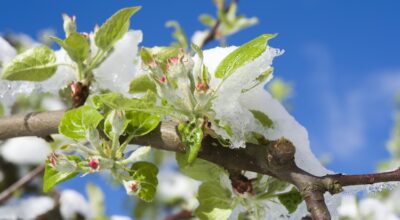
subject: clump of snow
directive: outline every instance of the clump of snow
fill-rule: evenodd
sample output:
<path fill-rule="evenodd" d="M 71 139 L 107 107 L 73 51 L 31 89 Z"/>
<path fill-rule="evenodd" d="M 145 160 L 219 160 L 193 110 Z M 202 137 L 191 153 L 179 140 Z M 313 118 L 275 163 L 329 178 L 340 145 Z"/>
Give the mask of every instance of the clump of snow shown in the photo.
<path fill-rule="evenodd" d="M 133 219 L 127 216 L 114 215 L 110 217 L 110 220 L 131 220 Z"/>
<path fill-rule="evenodd" d="M 130 30 L 125 34 L 121 40 L 117 42 L 110 56 L 96 69 L 93 72 L 96 78 L 97 83 L 100 88 L 109 89 L 113 91 L 118 92 L 125 94 L 128 94 L 129 89 L 129 85 L 135 75 L 138 71 L 140 67 L 140 59 L 138 59 L 138 45 L 142 40 L 142 32 L 137 30 Z M 91 49 L 96 50 L 93 45 Z"/>
<path fill-rule="evenodd" d="M 33 137 L 19 137 L 15 138 L 9 139 L 1 146 L 0 151 L 2 155 L 6 161 L 20 165 L 43 164 L 46 159 L 47 155 L 51 152 L 51 148 L 49 144 L 41 138 Z"/>
<path fill-rule="evenodd" d="M 10 204 L 0 207 L 0 219 L 34 219 L 38 216 L 47 212 L 54 208 L 54 203 L 53 199 L 43 196 L 38 197 L 33 197 L 26 199 L 20 201 L 14 204 Z"/>
<path fill-rule="evenodd" d="M 74 219 L 74 218 L 78 213 L 83 216 L 86 218 L 84 219 L 89 219 L 92 215 L 90 208 L 90 206 L 86 199 L 80 194 L 77 192 L 73 190 L 63 190 L 60 197 L 60 212 L 64 219 Z"/>
<path fill-rule="evenodd" d="M 223 136 L 229 138 L 233 141 L 233 147 L 244 147 L 245 139 L 245 133 L 253 131 L 263 134 L 267 139 L 274 140 L 284 137 L 292 142 L 296 148 L 296 164 L 303 169 L 315 175 L 321 176 L 330 173 L 318 160 L 311 151 L 306 129 L 297 122 L 278 101 L 273 98 L 264 88 L 265 84 L 261 84 L 247 92 L 242 93 L 242 89 L 249 87 L 257 76 L 270 68 L 274 58 L 283 52 L 269 47 L 260 57 L 238 69 L 226 81 L 217 93 L 213 108 L 216 113 L 216 117 L 225 121 L 231 126 L 234 131 L 233 137 L 229 137 L 224 131 L 216 130 Z M 235 47 L 229 47 L 227 48 L 217 48 L 204 51 L 204 63 L 207 67 L 211 75 L 211 88 L 215 88 L 221 79 L 216 79 L 214 75 L 216 68 L 223 58 L 237 48 Z M 265 113 L 273 122 L 273 128 L 265 128 L 255 119 L 249 110 L 257 110 Z"/>
<path fill-rule="evenodd" d="M 215 128 L 216 132 L 226 138 L 230 139 L 234 148 L 241 147 L 245 147 L 245 134 L 248 132 L 256 132 L 262 134 L 269 140 L 276 140 L 283 137 L 291 141 L 296 148 L 295 161 L 298 166 L 308 172 L 315 175 L 320 176 L 332 173 L 323 166 L 311 151 L 306 129 L 297 122 L 287 111 L 280 102 L 276 100 L 264 89 L 265 83 L 259 85 L 247 92 L 242 93 L 242 89 L 250 87 L 255 78 L 270 68 L 275 57 L 281 55 L 282 51 L 275 49 L 269 47 L 262 55 L 253 61 L 239 68 L 225 81 L 223 85 L 217 93 L 217 97 L 213 104 L 213 108 L 216 113 L 216 118 L 226 122 L 230 125 L 233 131 L 234 135 L 230 138 L 223 129 Z M 219 62 L 237 47 L 229 47 L 227 48 L 217 48 L 204 51 L 204 63 L 208 68 L 211 75 L 211 88 L 215 88 L 218 84 L 220 80 L 215 78 L 214 74 Z M 266 114 L 273 122 L 273 128 L 265 128 L 255 119 L 249 110 L 257 110 Z M 288 215 L 284 208 L 277 208 L 275 204 L 265 204 L 270 208 L 277 210 L 284 210 L 280 213 L 291 217 L 301 218 L 309 214 L 303 202 L 293 215 Z M 340 201 L 338 196 L 332 196 L 327 193 L 326 196 L 327 205 L 331 212 L 332 216 L 336 216 L 336 209 Z"/>
<path fill-rule="evenodd" d="M 373 220 L 377 219 L 394 220 L 399 220 L 400 218 L 396 216 L 392 209 L 390 205 L 387 201 L 381 201 L 374 198 L 365 198 L 358 201 L 355 196 L 345 196 L 342 198 L 342 202 L 338 210 L 338 212 L 341 217 L 345 217 L 353 219 L 360 219 Z"/>
<path fill-rule="evenodd" d="M 66 109 L 66 108 L 65 104 L 58 98 L 56 97 L 45 97 L 41 102 L 41 106 L 45 109 L 49 111 L 53 111 Z"/>
<path fill-rule="evenodd" d="M 196 45 L 200 46 L 204 41 L 209 34 L 210 33 L 209 30 L 204 30 L 202 31 L 195 31 L 192 37 L 191 38 L 191 42 Z"/>
<path fill-rule="evenodd" d="M 177 172 L 169 171 L 160 172 L 158 177 L 159 181 L 157 189 L 157 196 L 160 200 L 165 201 L 170 201 L 177 198 L 181 198 L 185 200 L 186 204 L 185 203 L 187 209 L 194 209 L 197 205 L 196 195 L 200 182 L 196 181 L 181 174 Z"/>

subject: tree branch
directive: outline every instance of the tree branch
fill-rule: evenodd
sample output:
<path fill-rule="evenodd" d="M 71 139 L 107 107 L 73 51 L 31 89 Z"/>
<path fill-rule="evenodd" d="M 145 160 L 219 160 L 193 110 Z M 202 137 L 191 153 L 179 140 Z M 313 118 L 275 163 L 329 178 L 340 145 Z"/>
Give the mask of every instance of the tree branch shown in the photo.
<path fill-rule="evenodd" d="M 4 203 L 5 201 L 11 197 L 14 192 L 23 187 L 27 184 L 33 179 L 44 171 L 44 165 L 40 165 L 38 166 L 26 175 L 16 182 L 9 187 L 7 189 L 0 193 L 0 203 Z"/>
<path fill-rule="evenodd" d="M 212 162 L 223 167 L 228 170 L 236 170 L 251 171 L 271 176 L 290 183 L 294 185 L 298 188 L 304 199 L 313 220 L 321 220 L 330 219 L 330 215 L 326 206 L 323 194 L 327 192 L 334 194 L 338 193 L 342 191 L 342 186 L 367 184 L 392 181 L 400 181 L 400 169 L 390 172 L 374 174 L 358 175 L 345 175 L 339 174 L 322 176 L 322 177 L 315 176 L 299 168 L 294 162 L 295 148 L 291 142 L 283 138 L 269 142 L 264 145 L 247 144 L 246 148 L 232 149 L 221 146 L 218 141 L 207 135 L 203 141 L 201 150 L 198 155 L 202 159 Z M 18 115 L 5 118 L 0 118 L 0 140 L 20 136 L 38 136 L 42 137 L 59 132 L 57 128 L 64 112 L 62 111 L 51 111 L 53 112 L 33 113 L 26 115 Z M 131 143 L 142 145 L 149 145 L 158 149 L 177 152 L 184 152 L 185 148 L 176 129 L 177 124 L 172 122 L 163 122 L 155 130 L 144 136 L 134 139 Z"/>

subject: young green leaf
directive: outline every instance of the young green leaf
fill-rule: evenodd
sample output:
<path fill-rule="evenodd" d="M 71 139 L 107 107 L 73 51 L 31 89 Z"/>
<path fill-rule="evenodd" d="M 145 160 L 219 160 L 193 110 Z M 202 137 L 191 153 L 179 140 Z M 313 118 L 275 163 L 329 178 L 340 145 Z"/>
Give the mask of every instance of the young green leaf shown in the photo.
<path fill-rule="evenodd" d="M 130 156 L 121 162 L 125 164 L 139 161 L 143 161 L 146 157 L 147 158 L 151 150 L 151 147 L 147 146 L 145 147 L 141 147 L 136 150 L 130 154 Z"/>
<path fill-rule="evenodd" d="M 17 80 L 29 81 L 33 81 L 38 82 L 43 81 L 51 77 L 55 73 L 57 69 L 56 63 L 56 58 L 54 52 L 46 46 L 42 46 L 30 49 L 18 55 L 11 61 L 6 65 L 3 71 L 2 78 L 8 80 L 12 80 L 19 81 Z"/>
<path fill-rule="evenodd" d="M 183 123 L 179 124 L 178 129 L 180 135 L 183 143 L 185 144 L 186 148 L 186 152 L 187 162 L 190 164 L 195 160 L 199 151 L 200 150 L 203 138 L 203 132 L 201 127 L 201 123 L 197 123 L 193 121 L 189 123 Z"/>
<path fill-rule="evenodd" d="M 266 70 L 266 71 L 262 73 L 254 80 L 253 85 L 248 88 L 242 89 L 242 93 L 244 93 L 251 90 L 252 89 L 262 83 L 266 80 L 267 80 L 269 76 L 273 73 L 273 67 L 271 67 Z"/>
<path fill-rule="evenodd" d="M 66 112 L 61 120 L 59 127 L 59 132 L 64 135 L 70 138 L 78 140 L 86 138 L 86 134 L 88 129 L 97 127 L 97 126 L 103 118 L 103 117 L 98 111 L 94 109 L 89 106 L 83 106 L 78 108 Z"/>
<path fill-rule="evenodd" d="M 82 34 L 76 32 L 72 32 L 74 33 L 69 34 L 67 38 L 64 40 L 55 37 L 51 37 L 51 39 L 58 43 L 68 54 L 70 58 L 74 61 L 78 63 L 81 63 L 86 60 L 88 56 L 90 51 L 90 47 L 88 39 Z"/>
<path fill-rule="evenodd" d="M 217 165 L 202 159 L 196 159 L 192 164 L 188 164 L 186 155 L 181 153 L 176 153 L 176 157 L 177 163 L 181 172 L 187 176 L 196 180 L 203 181 L 203 182 L 210 181 L 218 181 L 220 177 L 224 172 L 225 174 L 225 170 Z"/>
<path fill-rule="evenodd" d="M 154 198 L 156 191 L 158 183 L 157 175 L 158 173 L 158 169 L 154 164 L 147 162 L 141 161 L 143 162 L 138 162 L 133 164 L 131 168 L 131 172 L 133 177 L 133 180 L 139 183 L 139 188 L 137 193 L 138 197 L 147 202 L 151 202 Z"/>
<path fill-rule="evenodd" d="M 60 183 L 72 178 L 79 174 L 78 172 L 60 172 L 58 171 L 50 165 L 49 161 L 46 161 L 45 167 L 45 171 L 43 179 L 43 191 L 46 192 L 47 192 Z"/>
<path fill-rule="evenodd" d="M 198 193 L 198 197 L 199 205 L 195 211 L 195 215 L 199 218 L 203 220 L 216 220 L 214 219 L 222 220 L 227 219 L 231 214 L 234 207 L 233 206 L 232 193 L 227 189 L 222 187 L 219 182 L 209 181 L 211 182 L 206 182 L 202 184 L 199 188 Z"/>
<path fill-rule="evenodd" d="M 207 26 L 212 27 L 215 25 L 216 21 L 213 17 L 207 14 L 203 14 L 199 16 L 199 19 L 201 23 Z"/>
<path fill-rule="evenodd" d="M 233 73 L 240 67 L 254 60 L 262 54 L 266 50 L 268 41 L 276 36 L 276 34 L 264 34 L 254 39 L 238 48 L 231 53 L 222 60 L 218 66 L 215 72 L 215 76 L 218 78 L 225 78 L 229 77 Z"/>
<path fill-rule="evenodd" d="M 264 112 L 256 110 L 249 110 L 253 115 L 253 117 L 259 121 L 263 126 L 267 128 L 271 128 L 273 126 L 273 122 Z"/>
<path fill-rule="evenodd" d="M 95 43 L 97 47 L 105 51 L 107 51 L 113 47 L 116 42 L 122 38 L 124 34 L 128 31 L 130 24 L 130 20 L 131 16 L 141 8 L 140 6 L 135 7 L 125 8 L 117 12 L 112 16 L 99 28 L 95 34 Z"/>
<path fill-rule="evenodd" d="M 160 121 L 160 116 L 156 114 L 151 114 L 143 112 L 137 111 L 129 111 L 131 112 L 127 112 L 127 118 L 129 121 L 128 127 L 127 128 L 127 132 L 130 134 L 137 136 L 141 136 L 146 134 L 150 132 L 155 129 L 158 125 Z"/>
<path fill-rule="evenodd" d="M 188 43 L 187 38 L 183 30 L 179 24 L 178 22 L 174 21 L 169 21 L 166 23 L 166 27 L 170 27 L 175 28 L 175 31 L 172 36 L 177 40 L 178 44 L 179 47 L 185 49 L 188 47 Z"/>
<path fill-rule="evenodd" d="M 141 57 L 144 63 L 147 64 L 151 63 L 151 62 L 155 61 L 160 65 L 163 70 L 166 70 L 166 67 L 168 63 L 168 59 L 172 57 L 176 57 L 180 54 L 180 49 L 177 47 L 155 47 L 151 48 L 142 48 L 141 51 Z"/>
<path fill-rule="evenodd" d="M 130 84 L 129 93 L 134 94 L 140 93 L 144 93 L 148 91 L 149 90 L 155 93 L 157 92 L 156 87 L 156 85 L 153 80 L 149 78 L 149 76 L 144 74 L 134 78 L 132 82 Z"/>
<path fill-rule="evenodd" d="M 302 197 L 300 193 L 296 188 L 292 188 L 292 190 L 286 193 L 285 193 L 278 195 L 278 198 L 281 203 L 281 204 L 285 206 L 289 213 L 293 213 L 297 209 L 298 205 L 303 201 Z"/>

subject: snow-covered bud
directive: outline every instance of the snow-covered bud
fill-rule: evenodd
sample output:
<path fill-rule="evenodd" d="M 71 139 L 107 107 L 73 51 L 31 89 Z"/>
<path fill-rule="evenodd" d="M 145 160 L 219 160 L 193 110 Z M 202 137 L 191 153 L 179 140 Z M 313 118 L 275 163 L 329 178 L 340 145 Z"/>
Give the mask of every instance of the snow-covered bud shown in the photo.
<path fill-rule="evenodd" d="M 68 16 L 67 14 L 63 14 L 62 16 L 64 21 L 63 26 L 66 37 L 67 37 L 72 33 L 76 32 L 76 17 L 74 16 Z"/>

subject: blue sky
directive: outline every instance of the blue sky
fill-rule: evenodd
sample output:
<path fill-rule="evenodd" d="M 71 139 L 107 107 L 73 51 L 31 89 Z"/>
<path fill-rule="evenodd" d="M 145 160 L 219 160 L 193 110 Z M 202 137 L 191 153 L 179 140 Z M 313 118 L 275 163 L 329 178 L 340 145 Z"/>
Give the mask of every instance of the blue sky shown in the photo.
<path fill-rule="evenodd" d="M 291 100 L 294 117 L 308 129 L 313 150 L 318 155 L 329 153 L 332 158 L 329 168 L 338 172 L 353 173 L 373 171 L 377 163 L 389 156 L 385 148 L 385 142 L 389 138 L 394 116 L 394 94 L 400 91 L 400 23 L 400 2 L 393 0 L 376 1 L 346 0 L 299 0 L 295 1 L 285 0 L 276 1 L 260 0 L 240 1 L 239 11 L 244 14 L 258 17 L 260 21 L 258 25 L 229 38 L 227 42 L 231 45 L 239 45 L 263 33 L 280 33 L 270 44 L 275 47 L 285 49 L 286 53 L 275 60 L 275 75 L 291 82 L 294 86 L 295 92 Z M 63 36 L 61 14 L 65 12 L 77 16 L 78 27 L 80 31 L 90 31 L 95 24 L 100 24 L 108 17 L 120 8 L 127 6 L 142 5 L 142 10 L 133 16 L 131 28 L 144 30 L 143 46 L 168 45 L 171 41 L 171 30 L 164 27 L 165 21 L 172 19 L 178 20 L 189 35 L 204 28 L 197 20 L 198 15 L 202 13 L 214 14 L 212 0 L 130 0 L 56 0 L 2 0 L 0 11 L 0 32 L 12 31 L 26 33 L 35 37 L 39 30 L 50 28 L 55 30 L 59 36 Z M 69 186 L 82 188 L 82 184 L 75 179 Z M 114 197 L 125 192 L 107 191 L 107 195 Z M 119 209 L 111 207 L 109 212 L 120 212 Z M 89 180 L 98 181 L 98 177 L 88 177 Z"/>

